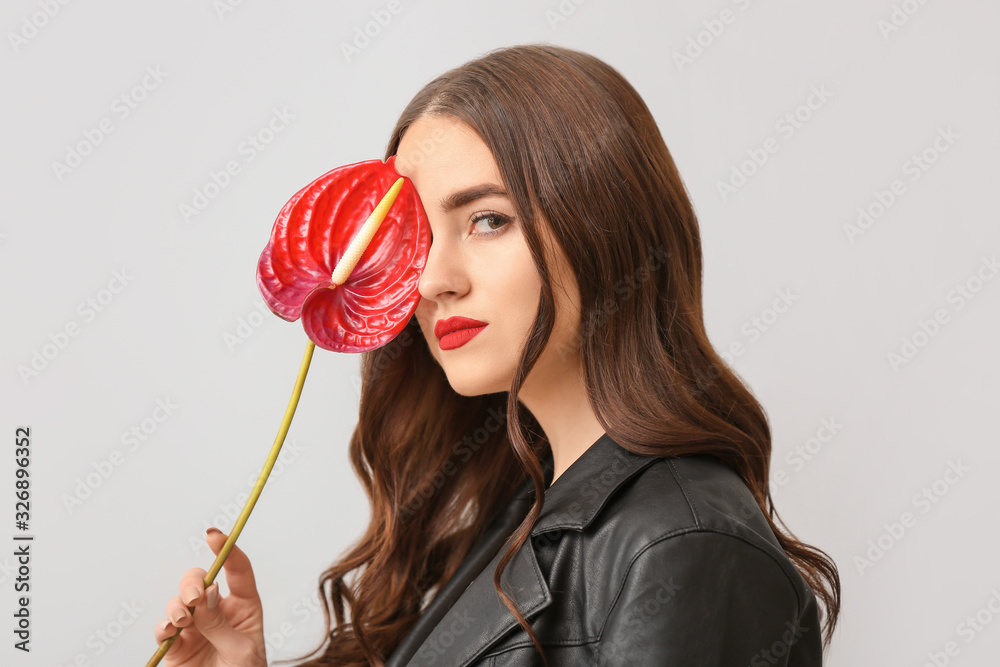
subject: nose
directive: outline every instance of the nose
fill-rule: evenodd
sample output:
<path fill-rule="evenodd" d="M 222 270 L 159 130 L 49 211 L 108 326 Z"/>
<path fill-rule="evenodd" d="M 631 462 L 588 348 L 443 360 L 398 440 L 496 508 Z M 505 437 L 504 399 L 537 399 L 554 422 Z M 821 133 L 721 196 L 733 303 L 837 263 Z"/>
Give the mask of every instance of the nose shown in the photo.
<path fill-rule="evenodd" d="M 468 292 L 470 285 L 469 275 L 461 252 L 454 243 L 448 241 L 445 234 L 441 238 L 432 240 L 426 261 L 418 283 L 418 290 L 422 298 L 434 301 L 440 301 L 449 297 L 456 298 Z"/>

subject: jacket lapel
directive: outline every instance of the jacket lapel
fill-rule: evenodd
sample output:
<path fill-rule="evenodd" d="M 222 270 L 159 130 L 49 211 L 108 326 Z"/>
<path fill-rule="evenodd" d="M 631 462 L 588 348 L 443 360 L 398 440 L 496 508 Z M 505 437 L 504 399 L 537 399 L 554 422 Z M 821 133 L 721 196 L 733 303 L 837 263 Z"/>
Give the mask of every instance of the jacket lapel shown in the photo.
<path fill-rule="evenodd" d="M 519 625 L 494 588 L 493 575 L 503 554 L 502 547 L 506 539 L 526 516 L 534 499 L 534 484 L 528 478 L 456 572 L 428 606 L 411 630 L 397 646 L 386 663 L 386 667 L 465 667 Z M 542 511 L 531 532 L 531 536 L 562 529 L 583 530 L 597 515 L 617 489 L 660 457 L 633 453 L 619 446 L 605 433 L 546 489 Z M 515 554 L 502 575 L 501 584 L 529 622 L 554 600 L 539 567 L 530 537 Z M 552 477 L 552 460 L 550 452 L 543 463 L 547 486 Z"/>
<path fill-rule="evenodd" d="M 386 667 L 412 667 L 425 664 L 449 665 L 460 664 L 450 659 L 442 662 L 434 647 L 447 648 L 459 640 L 457 635 L 454 642 L 444 633 L 456 620 L 461 622 L 467 620 L 459 611 L 448 615 L 454 604 L 469 588 L 469 594 L 474 593 L 470 585 L 483 572 L 490 572 L 488 583 L 492 593 L 492 574 L 502 555 L 501 548 L 507 538 L 526 516 L 534 499 L 533 481 L 529 479 L 514 495 L 501 513 L 488 528 L 449 581 L 443 586 L 423 612 L 416 623 L 395 648 L 386 663 Z M 537 562 L 532 563 L 516 555 L 505 572 L 504 582 L 509 578 L 516 583 L 525 578 L 525 574 L 538 569 Z M 489 633 L 503 630 L 498 624 L 500 616 L 493 613 L 492 621 L 484 618 L 482 609 L 476 608 L 473 616 L 491 628 L 485 634 L 479 633 L 486 641 L 491 638 Z M 524 614 L 525 605 L 547 596 L 547 588 L 544 592 L 536 589 L 529 595 L 530 601 L 517 598 Z M 462 631 L 462 643 L 475 633 L 467 629 Z M 480 605 L 481 586 L 475 589 L 475 604 Z M 420 653 L 423 657 L 411 662 L 412 657 L 420 652 L 423 644 L 429 646 Z M 507 616 L 509 611 L 496 596 Z M 431 637 L 436 628 L 437 634 Z"/>
<path fill-rule="evenodd" d="M 493 574 L 503 554 L 502 549 L 491 560 L 480 576 L 476 576 L 422 642 L 407 667 L 426 667 L 430 666 L 463 667 L 473 662 L 490 646 L 494 644 L 519 625 L 517 621 L 498 595 L 493 585 Z M 502 585 L 506 593 L 514 600 L 528 622 L 553 601 L 530 543 L 516 552 L 502 575 Z"/>

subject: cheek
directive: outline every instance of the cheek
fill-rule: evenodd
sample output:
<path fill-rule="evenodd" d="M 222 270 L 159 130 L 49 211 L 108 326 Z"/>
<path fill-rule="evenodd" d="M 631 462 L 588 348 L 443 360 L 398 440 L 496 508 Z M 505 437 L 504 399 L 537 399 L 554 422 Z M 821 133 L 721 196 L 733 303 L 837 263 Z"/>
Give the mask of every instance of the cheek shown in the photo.
<path fill-rule="evenodd" d="M 418 322 L 421 326 L 421 331 L 430 355 L 433 359 L 438 367 L 444 369 L 444 364 L 443 351 L 440 349 L 438 340 L 434 333 L 434 320 L 422 320 L 418 318 Z"/>
<path fill-rule="evenodd" d="M 431 345 L 433 338 L 433 324 L 430 320 L 429 310 L 425 305 L 425 300 L 418 301 L 418 305 L 414 312 L 414 316 L 417 320 L 421 332 L 431 349 L 434 349 Z"/>
<path fill-rule="evenodd" d="M 519 330 L 526 336 L 536 315 L 541 291 L 541 283 L 533 263 L 529 260 L 527 264 L 507 273 L 498 284 L 498 300 L 504 304 L 504 308 L 508 313 L 512 323 L 516 322 Z"/>

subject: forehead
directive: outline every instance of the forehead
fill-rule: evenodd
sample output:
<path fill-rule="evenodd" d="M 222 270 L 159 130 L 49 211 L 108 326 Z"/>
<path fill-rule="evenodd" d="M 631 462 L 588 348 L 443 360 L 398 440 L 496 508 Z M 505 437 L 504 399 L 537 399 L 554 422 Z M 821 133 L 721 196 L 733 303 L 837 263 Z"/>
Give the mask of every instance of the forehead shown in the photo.
<path fill-rule="evenodd" d="M 499 173 L 494 159 L 487 146 L 473 129 L 464 122 L 449 116 L 426 115 L 420 117 L 408 127 L 401 138 L 396 155 L 395 165 L 399 174 L 413 180 L 419 192 L 421 180 L 426 185 L 431 181 L 447 180 L 456 188 L 492 180 L 499 184 Z"/>

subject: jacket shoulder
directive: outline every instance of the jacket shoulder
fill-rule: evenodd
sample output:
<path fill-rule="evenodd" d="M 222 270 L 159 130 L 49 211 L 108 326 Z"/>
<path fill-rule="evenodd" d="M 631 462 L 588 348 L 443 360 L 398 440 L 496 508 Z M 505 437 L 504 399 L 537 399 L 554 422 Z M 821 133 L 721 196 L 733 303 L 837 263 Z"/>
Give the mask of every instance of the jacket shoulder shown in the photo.
<path fill-rule="evenodd" d="M 685 455 L 674 457 L 661 457 L 644 469 L 612 497 L 592 526 L 595 535 L 604 534 L 609 541 L 618 545 L 624 567 L 652 545 L 689 535 L 712 544 L 721 552 L 732 550 L 735 539 L 760 552 L 782 570 L 794 590 L 800 610 L 807 605 L 812 593 L 781 547 L 750 490 L 737 472 L 718 459 L 708 455 Z"/>
<path fill-rule="evenodd" d="M 781 549 L 749 489 L 738 473 L 720 460 L 708 455 L 685 455 L 658 458 L 620 489 L 602 510 L 603 518 L 629 527 L 645 536 L 659 536 L 665 533 L 699 530 L 728 532 Z M 630 520 L 641 517 L 641 523 Z"/>

